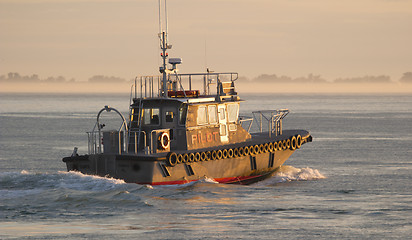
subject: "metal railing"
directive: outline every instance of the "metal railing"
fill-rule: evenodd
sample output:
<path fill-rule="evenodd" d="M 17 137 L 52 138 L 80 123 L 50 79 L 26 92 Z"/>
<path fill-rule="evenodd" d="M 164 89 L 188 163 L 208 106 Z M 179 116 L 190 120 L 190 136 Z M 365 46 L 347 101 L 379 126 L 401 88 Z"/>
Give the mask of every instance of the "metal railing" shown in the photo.
<path fill-rule="evenodd" d="M 247 126 L 247 132 L 250 132 L 250 130 L 252 126 L 253 122 L 253 118 L 241 116 L 239 116 L 239 122 L 244 129 L 246 129 L 243 125 L 245 123 L 249 122 L 249 125 Z"/>
<path fill-rule="evenodd" d="M 129 139 L 129 143 L 128 153 L 130 153 L 130 140 L 132 137 L 132 135 L 134 140 L 133 147 L 134 153 L 137 154 L 141 149 L 139 148 L 140 142 L 140 140 L 139 131 L 129 131 L 130 138 Z M 140 133 L 140 135 L 143 135 L 143 151 L 147 146 L 147 136 L 145 131 L 141 130 Z"/>
<path fill-rule="evenodd" d="M 104 126 L 100 124 L 100 117 L 101 113 L 105 111 L 107 112 L 111 112 L 112 110 L 118 114 L 121 118 L 122 119 L 122 123 L 118 130 L 117 130 L 119 146 L 118 145 L 119 154 L 127 149 L 128 135 L 124 133 L 128 133 L 128 129 L 127 122 L 123 115 L 117 110 L 116 109 L 109 106 L 105 106 L 105 107 L 101 109 L 97 115 L 97 119 L 92 131 L 88 132 L 87 131 L 88 137 L 88 150 L 89 154 L 98 154 L 102 153 L 102 136 L 102 128 Z M 122 138 L 123 136 L 123 140 L 122 142 Z"/>
<path fill-rule="evenodd" d="M 172 73 L 168 75 L 168 87 L 167 91 L 192 91 L 193 89 L 197 90 L 204 89 L 201 93 L 203 95 L 212 95 L 214 94 L 219 95 L 222 82 L 226 81 L 235 82 L 238 78 L 238 73 L 232 72 L 217 73 L 213 72 L 206 73 L 192 73 L 184 74 Z M 132 98 L 146 98 L 159 97 L 163 95 L 162 91 L 162 76 L 139 76 L 141 77 L 136 77 L 134 83 L 131 87 L 130 102 L 132 102 Z M 210 87 L 210 85 L 216 84 L 216 93 L 212 93 Z"/>
<path fill-rule="evenodd" d="M 289 114 L 289 110 L 287 109 L 281 109 L 279 110 L 270 110 L 256 111 L 252 112 L 253 116 L 253 117 L 248 129 L 248 132 L 250 132 L 251 127 L 254 120 L 258 125 L 258 132 L 264 132 L 264 128 L 266 128 L 270 138 L 272 134 L 278 135 L 282 135 L 283 123 L 283 119 Z M 250 119 L 246 119 L 243 121 L 250 121 Z"/>
<path fill-rule="evenodd" d="M 98 138 L 98 132 L 94 131 L 90 132 L 86 132 L 88 136 L 88 154 L 94 154 L 99 153 L 101 152 L 100 145 L 99 147 L 98 141 L 102 141 L 99 139 Z"/>

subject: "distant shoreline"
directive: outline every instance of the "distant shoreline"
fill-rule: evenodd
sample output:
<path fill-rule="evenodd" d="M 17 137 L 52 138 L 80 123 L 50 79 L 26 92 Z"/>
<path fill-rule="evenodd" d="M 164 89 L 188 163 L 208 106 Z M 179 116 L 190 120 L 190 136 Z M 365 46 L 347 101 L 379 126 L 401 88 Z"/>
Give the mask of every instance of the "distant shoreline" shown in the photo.
<path fill-rule="evenodd" d="M 251 82 L 237 81 L 235 86 L 238 93 L 313 93 L 386 93 L 412 93 L 412 83 L 407 83 L 394 82 L 386 83 L 305 83 L 289 83 Z M 62 83 L 40 82 L 22 82 L 18 83 L 0 82 L 0 93 L 87 93 L 131 93 L 132 83 L 128 82 L 114 83 L 67 82 Z"/>

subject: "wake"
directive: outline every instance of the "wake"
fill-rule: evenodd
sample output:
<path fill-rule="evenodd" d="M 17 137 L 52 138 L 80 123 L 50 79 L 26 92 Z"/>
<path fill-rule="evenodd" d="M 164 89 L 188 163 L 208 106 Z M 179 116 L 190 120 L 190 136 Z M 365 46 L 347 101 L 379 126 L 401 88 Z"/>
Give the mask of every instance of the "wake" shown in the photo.
<path fill-rule="evenodd" d="M 302 168 L 297 168 L 290 166 L 285 165 L 280 167 L 280 169 L 276 172 L 274 176 L 261 182 L 255 183 L 261 185 L 262 184 L 263 185 L 280 183 L 298 181 L 308 181 L 321 179 L 325 179 L 326 177 L 316 169 L 308 168 L 310 167 Z"/>

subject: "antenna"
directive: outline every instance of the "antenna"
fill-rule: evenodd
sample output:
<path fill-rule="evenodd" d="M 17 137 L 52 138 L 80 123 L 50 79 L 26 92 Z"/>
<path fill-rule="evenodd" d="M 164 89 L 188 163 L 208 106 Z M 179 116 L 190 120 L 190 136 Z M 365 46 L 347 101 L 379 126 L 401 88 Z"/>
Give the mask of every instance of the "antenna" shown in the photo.
<path fill-rule="evenodd" d="M 167 61 L 166 61 L 168 56 L 167 49 L 171 49 L 171 45 L 168 45 L 167 36 L 167 27 L 168 29 L 167 22 L 167 15 L 166 0 L 164 0 L 164 11 L 165 21 L 166 31 L 163 30 L 163 22 L 161 17 L 162 15 L 162 2 L 163 1 L 159 0 L 159 36 L 160 42 L 161 56 L 163 61 L 162 65 L 159 69 L 163 76 L 162 77 L 162 85 L 161 96 L 163 97 L 167 97 L 167 72 L 166 74 L 167 68 Z"/>
<path fill-rule="evenodd" d="M 167 40 L 168 35 L 167 37 L 168 31 L 168 23 L 167 8 L 167 1 L 165 0 L 164 3 L 165 18 L 166 32 L 166 43 L 168 39 Z"/>
<path fill-rule="evenodd" d="M 161 0 L 158 1 L 159 5 L 159 35 L 162 31 L 162 27 L 161 14 Z"/>
<path fill-rule="evenodd" d="M 164 9 L 162 5 L 162 0 L 159 0 L 159 35 L 160 42 L 161 56 L 163 61 L 161 66 L 159 68 L 160 73 L 162 73 L 162 81 L 160 93 L 160 96 L 166 98 L 168 97 L 168 74 L 175 73 L 179 70 L 175 66 L 182 63 L 181 58 L 170 58 L 169 63 L 173 65 L 172 69 L 167 69 L 167 61 L 168 55 L 167 50 L 172 48 L 172 45 L 168 44 L 168 28 L 167 7 L 166 0 L 164 0 Z M 164 10 L 164 20 L 162 20 L 162 10 Z M 164 31 L 163 26 L 165 26 L 165 30 Z M 171 82 L 173 83 L 177 81 Z"/>
<path fill-rule="evenodd" d="M 208 71 L 207 53 L 207 41 L 205 38 L 205 67 Z"/>

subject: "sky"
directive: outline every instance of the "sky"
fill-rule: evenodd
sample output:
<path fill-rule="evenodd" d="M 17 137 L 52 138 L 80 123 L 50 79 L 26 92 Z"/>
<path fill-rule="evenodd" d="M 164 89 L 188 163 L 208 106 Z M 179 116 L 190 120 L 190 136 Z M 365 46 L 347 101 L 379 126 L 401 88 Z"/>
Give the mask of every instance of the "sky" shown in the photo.
<path fill-rule="evenodd" d="M 234 71 L 245 77 L 254 78 L 261 74 L 273 74 L 300 77 L 313 73 L 329 80 L 370 75 L 389 75 L 394 80 L 398 80 L 404 72 L 412 71 L 412 0 L 206 0 L 169 0 L 167 4 L 169 20 L 169 41 L 173 46 L 168 56 L 183 58 L 183 63 L 179 68 L 181 72 L 203 72 L 207 67 L 218 72 Z M 74 78 L 78 81 L 85 81 L 93 75 L 106 75 L 130 79 L 142 75 L 157 75 L 160 62 L 158 32 L 158 0 L 0 0 L 0 76 L 14 71 L 24 75 L 38 74 L 42 78 L 62 75 L 68 79 Z"/>

